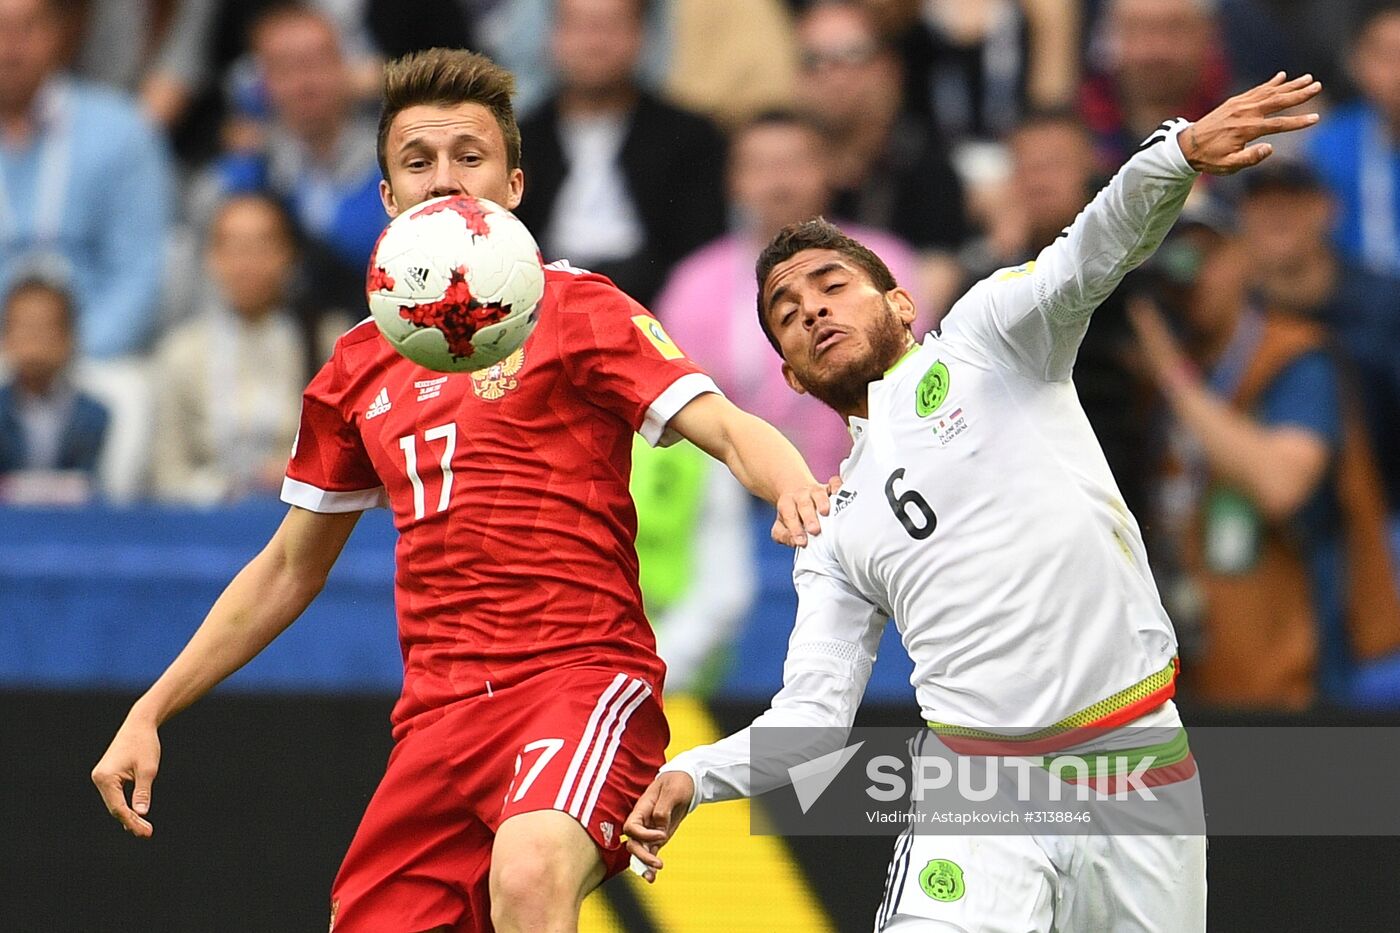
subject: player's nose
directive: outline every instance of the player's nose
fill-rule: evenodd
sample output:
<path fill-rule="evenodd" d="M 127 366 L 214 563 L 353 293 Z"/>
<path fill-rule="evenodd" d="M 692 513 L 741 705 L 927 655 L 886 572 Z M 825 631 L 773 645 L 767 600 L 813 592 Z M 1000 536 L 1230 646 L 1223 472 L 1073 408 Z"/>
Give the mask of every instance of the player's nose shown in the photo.
<path fill-rule="evenodd" d="M 429 192 L 429 197 L 439 197 L 451 195 L 462 195 L 467 194 L 465 186 L 444 166 L 434 174 Z"/>

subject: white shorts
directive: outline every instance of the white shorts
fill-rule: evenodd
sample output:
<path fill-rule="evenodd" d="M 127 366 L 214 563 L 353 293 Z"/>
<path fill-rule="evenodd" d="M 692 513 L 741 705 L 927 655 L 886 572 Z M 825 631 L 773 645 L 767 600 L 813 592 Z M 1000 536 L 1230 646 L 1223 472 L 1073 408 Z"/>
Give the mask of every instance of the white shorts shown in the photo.
<path fill-rule="evenodd" d="M 897 840 L 875 926 L 876 933 L 1156 933 L 1204 933 L 1206 926 L 1206 838 L 1202 836 L 1079 835 L 1075 836 L 949 836 L 905 833 Z"/>

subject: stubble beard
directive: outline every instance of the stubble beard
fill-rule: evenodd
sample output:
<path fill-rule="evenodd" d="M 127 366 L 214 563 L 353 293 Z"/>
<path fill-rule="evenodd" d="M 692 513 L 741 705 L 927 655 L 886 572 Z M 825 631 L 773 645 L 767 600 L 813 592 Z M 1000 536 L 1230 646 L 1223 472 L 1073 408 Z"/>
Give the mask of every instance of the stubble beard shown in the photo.
<path fill-rule="evenodd" d="M 797 374 L 799 381 L 808 393 L 845 417 L 861 407 L 866 400 L 868 384 L 883 377 L 886 371 L 898 361 L 908 346 L 908 330 L 892 313 L 882 318 L 864 334 L 868 347 L 865 353 L 849 361 L 837 371 L 820 374 L 814 371 Z"/>

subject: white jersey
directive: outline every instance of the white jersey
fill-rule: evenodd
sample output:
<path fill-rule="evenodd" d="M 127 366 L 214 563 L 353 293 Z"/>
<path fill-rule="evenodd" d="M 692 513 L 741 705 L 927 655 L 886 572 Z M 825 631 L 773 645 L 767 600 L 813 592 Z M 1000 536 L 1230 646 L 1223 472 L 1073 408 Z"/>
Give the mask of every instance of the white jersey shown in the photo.
<path fill-rule="evenodd" d="M 854 448 L 841 470 L 843 485 L 819 534 L 798 554 L 793 575 L 800 602 L 784 668 L 784 686 L 755 726 L 851 726 L 887 618 L 892 616 L 914 665 L 912 681 L 925 718 L 956 735 L 1044 739 L 1088 725 L 1117 725 L 1154 708 L 1153 726 L 1177 720 L 1169 702 L 1177 642 L 1151 576 L 1139 527 L 1126 508 L 1069 378 L 1092 310 L 1158 246 L 1180 212 L 1195 177 L 1176 140 L 1186 121 L 1164 124 L 1063 234 L 1032 262 L 979 281 L 953 308 L 938 334 L 931 334 L 868 389 L 868 419 L 851 418 Z M 750 795 L 748 729 L 681 755 L 663 770 L 685 770 L 696 780 L 696 802 Z"/>

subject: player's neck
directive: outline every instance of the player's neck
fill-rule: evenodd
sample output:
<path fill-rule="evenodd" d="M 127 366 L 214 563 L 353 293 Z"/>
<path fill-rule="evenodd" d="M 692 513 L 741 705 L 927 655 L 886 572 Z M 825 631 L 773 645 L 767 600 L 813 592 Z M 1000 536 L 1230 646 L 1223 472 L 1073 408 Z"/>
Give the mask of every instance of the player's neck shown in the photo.
<path fill-rule="evenodd" d="M 848 423 L 852 417 L 868 419 L 869 415 L 869 387 L 876 379 L 866 385 L 865 390 L 852 404 L 838 411 Z M 916 347 L 917 343 L 912 333 L 907 332 L 900 350 L 891 359 L 887 360 L 883 370 L 883 376 L 887 376 Z"/>

